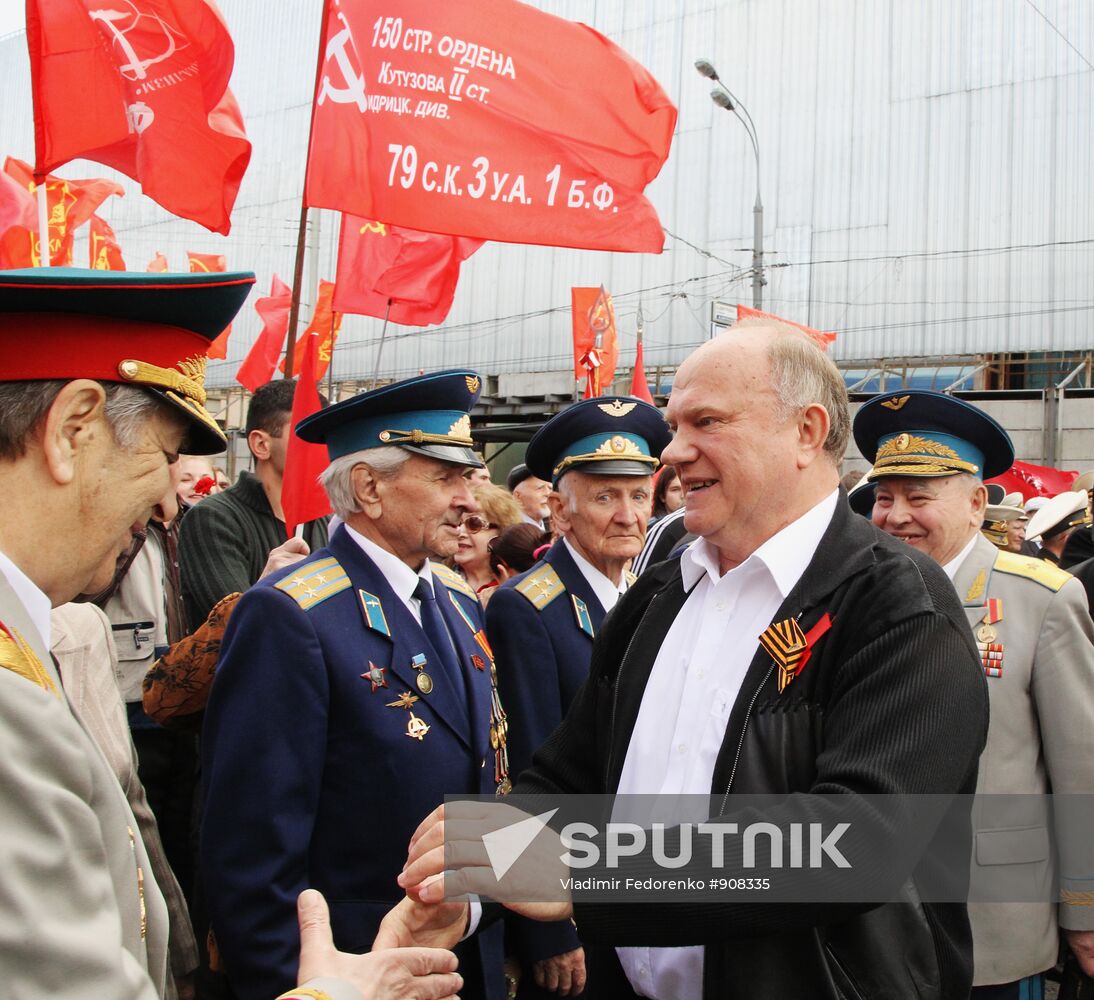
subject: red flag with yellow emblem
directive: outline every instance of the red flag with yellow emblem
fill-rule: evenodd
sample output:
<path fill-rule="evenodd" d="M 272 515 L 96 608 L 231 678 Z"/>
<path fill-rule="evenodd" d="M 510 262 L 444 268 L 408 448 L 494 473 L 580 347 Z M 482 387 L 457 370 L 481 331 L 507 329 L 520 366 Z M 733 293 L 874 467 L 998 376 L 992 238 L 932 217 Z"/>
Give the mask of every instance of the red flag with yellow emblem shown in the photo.
<path fill-rule="evenodd" d="M 342 320 L 342 314 L 333 310 L 333 300 L 336 284 L 322 279 L 319 283 L 316 305 L 311 319 L 306 329 L 295 344 L 293 359 L 293 372 L 301 371 L 305 353 L 309 344 L 309 335 L 313 333 L 318 335 L 316 350 L 317 356 L 315 371 L 315 380 L 321 380 L 330 364 Z M 285 365 L 284 359 L 278 368 L 284 373 Z"/>
<path fill-rule="evenodd" d="M 295 527 L 332 512 L 329 500 L 318 479 L 329 463 L 326 445 L 305 442 L 294 433 L 290 433 L 286 449 L 281 500 L 288 537 L 292 537 Z M 299 377 L 295 390 L 289 427 L 294 428 L 306 417 L 320 410 L 322 403 L 316 383 L 322 378 L 321 365 L 324 369 L 329 362 L 323 363 L 320 357 L 322 334 L 309 327 L 309 331 L 298 341 Z"/>
<path fill-rule="evenodd" d="M 338 267 L 334 306 L 338 311 L 371 316 L 404 325 L 424 326 L 442 323 L 451 308 L 459 278 L 461 263 L 482 246 L 482 240 L 421 232 L 343 214 L 339 245 Z"/>
<path fill-rule="evenodd" d="M 106 179 L 69 180 L 47 174 L 46 187 L 50 261 L 54 266 L 71 266 L 75 230 L 86 223 L 105 200 L 112 195 L 124 196 L 124 189 L 119 185 Z M 5 254 L 15 254 L 24 262 L 10 266 L 40 266 L 37 226 L 30 229 L 19 227 L 10 230 L 4 235 Z M 32 196 L 36 196 L 37 187 L 32 168 L 26 163 L 9 156 L 4 163 L 4 172 L 19 184 Z"/>
<path fill-rule="evenodd" d="M 619 349 L 612 298 L 603 287 L 572 287 L 572 319 L 575 380 L 587 375 L 585 398 L 602 395 L 612 384 L 618 362 Z"/>
<path fill-rule="evenodd" d="M 89 239 L 89 249 L 90 265 L 92 269 L 125 271 L 126 267 L 119 244 L 112 228 L 106 221 L 97 215 L 93 215 L 90 220 Z"/>

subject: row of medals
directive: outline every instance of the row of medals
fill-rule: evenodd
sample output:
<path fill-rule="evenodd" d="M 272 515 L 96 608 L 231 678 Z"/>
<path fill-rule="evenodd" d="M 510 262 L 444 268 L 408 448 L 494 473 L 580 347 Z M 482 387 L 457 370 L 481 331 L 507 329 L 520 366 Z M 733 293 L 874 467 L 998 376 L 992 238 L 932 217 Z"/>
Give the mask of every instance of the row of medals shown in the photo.
<path fill-rule="evenodd" d="M 507 745 L 508 726 L 506 714 L 500 702 L 497 686 L 496 668 L 491 657 L 490 667 L 491 681 L 490 742 L 494 754 L 496 795 L 503 798 L 512 788 L 509 772 Z M 419 699 L 409 692 L 403 692 L 396 701 L 388 703 L 387 707 L 406 709 L 409 713 L 406 735 L 421 742 L 432 728 L 423 720 L 414 714 L 412 707 Z M 419 653 L 412 658 L 411 665 L 416 672 L 416 686 L 422 695 L 429 695 L 434 687 L 434 680 L 424 669 L 427 661 L 424 655 Z M 378 681 L 374 674 L 377 669 L 370 664 L 370 677 L 375 685 Z"/>

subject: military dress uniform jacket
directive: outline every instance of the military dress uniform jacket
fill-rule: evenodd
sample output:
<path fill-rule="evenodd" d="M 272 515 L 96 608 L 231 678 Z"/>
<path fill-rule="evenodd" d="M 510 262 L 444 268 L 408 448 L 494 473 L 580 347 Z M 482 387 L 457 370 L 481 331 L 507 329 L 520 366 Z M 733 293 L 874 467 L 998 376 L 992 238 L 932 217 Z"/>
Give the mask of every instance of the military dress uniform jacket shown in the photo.
<path fill-rule="evenodd" d="M 1089 747 L 1094 725 L 1094 629 L 1081 583 L 1049 562 L 999 551 L 981 536 L 956 573 L 954 583 L 983 655 L 991 709 L 987 744 L 980 763 L 977 791 L 982 795 L 1089 794 L 1094 791 L 1094 755 Z M 977 985 L 1008 983 L 1052 967 L 1057 957 L 1057 922 L 1069 929 L 1094 929 L 1094 906 L 1089 906 L 1094 844 L 1089 836 L 1054 836 L 1048 800 L 1022 803 L 1018 813 L 1014 801 L 979 799 L 973 813 L 972 889 L 1007 886 L 1055 895 L 1056 884 L 1073 903 L 970 903 Z"/>
<path fill-rule="evenodd" d="M 532 756 L 557 727 L 588 674 L 594 636 L 605 618 L 605 610 L 561 539 L 551 546 L 542 561 L 497 589 L 486 607 L 486 631 L 497 661 L 499 695 L 507 713 L 509 729 L 508 750 L 511 773 L 516 776 L 531 764 Z M 509 916 L 509 938 L 519 957 L 531 963 L 576 949 L 581 944 L 570 920 L 547 924 Z"/>
<path fill-rule="evenodd" d="M 434 568 L 436 601 L 458 651 L 466 693 L 454 689 L 422 629 L 367 555 L 343 528 L 306 561 L 264 579 L 241 597 L 227 628 L 205 720 L 203 758 L 206 789 L 200 868 L 213 929 L 228 979 L 240 1000 L 266 1000 L 295 982 L 300 947 L 294 901 L 304 887 L 318 888 L 329 901 L 335 944 L 345 952 L 369 951 L 383 915 L 404 895 L 397 884 L 413 830 L 447 794 L 494 794 L 494 757 L 490 745 L 491 668 L 475 594 L 455 574 Z M 460 948 L 466 995 L 504 996 L 500 925 L 473 937 Z"/>
<path fill-rule="evenodd" d="M 37 630 L 5 577 L 0 576 L 0 748 L 0 993 L 15 1000 L 103 997 L 149 1000 L 163 995 L 167 971 L 168 918 L 163 898 L 155 882 L 137 825 L 116 777 L 97 745 L 74 715 L 63 692 L 49 652 L 41 646 Z"/>
<path fill-rule="evenodd" d="M 800 617 L 800 628 L 808 633 L 827 612 L 832 626 L 815 644 L 805 668 L 780 693 L 775 663 L 759 643 L 728 719 L 710 790 L 731 809 L 734 794 L 783 794 L 813 790 L 851 795 L 972 793 L 989 719 L 985 682 L 960 604 L 940 567 L 852 512 L 841 490 L 841 500 L 810 564 L 772 620 Z M 896 901 L 879 906 L 841 904 L 837 875 L 824 903 L 781 904 L 732 896 L 699 903 L 622 905 L 575 901 L 575 916 L 600 996 L 633 996 L 614 953 L 614 946 L 705 946 L 703 996 L 709 1000 L 866 1000 L 947 1000 L 967 996 L 972 978 L 971 936 L 964 904 L 921 902 L 916 887 L 925 876 L 944 878 L 949 886 L 967 879 L 968 810 L 955 810 L 938 836 L 959 845 L 958 860 L 939 872 L 931 868 L 931 847 L 912 871 L 894 869 L 887 850 L 872 851 L 873 871 Z M 612 609 L 596 639 L 588 678 L 561 724 L 514 786 L 514 794 L 604 794 L 616 791 L 646 684 L 663 641 L 686 598 L 678 559 L 649 568 Z M 640 856 L 610 872 L 616 878 L 665 875 Z M 727 876 L 743 871 L 740 843 L 726 846 Z M 886 826 L 878 835 L 900 837 Z"/>

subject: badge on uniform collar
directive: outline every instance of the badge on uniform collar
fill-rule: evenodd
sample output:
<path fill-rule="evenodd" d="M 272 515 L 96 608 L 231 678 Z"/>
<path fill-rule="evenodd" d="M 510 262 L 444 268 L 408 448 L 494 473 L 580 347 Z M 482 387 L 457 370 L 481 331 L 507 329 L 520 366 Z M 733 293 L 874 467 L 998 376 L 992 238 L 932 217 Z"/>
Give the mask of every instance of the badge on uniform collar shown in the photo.
<path fill-rule="evenodd" d="M 385 676 L 386 668 L 379 667 L 369 660 L 369 670 L 359 676 L 363 679 L 365 679 L 371 682 L 373 692 L 382 687 L 387 689 L 388 685 Z"/>

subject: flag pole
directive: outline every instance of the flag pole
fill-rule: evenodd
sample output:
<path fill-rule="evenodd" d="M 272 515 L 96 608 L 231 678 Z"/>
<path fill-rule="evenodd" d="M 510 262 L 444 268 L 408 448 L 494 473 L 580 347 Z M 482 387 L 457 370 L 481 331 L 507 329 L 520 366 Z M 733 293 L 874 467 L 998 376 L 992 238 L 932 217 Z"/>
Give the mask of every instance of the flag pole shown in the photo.
<path fill-rule="evenodd" d="M 307 165 L 310 160 L 313 131 L 314 107 L 319 88 L 320 78 L 325 55 L 327 36 L 327 5 L 325 0 L 322 5 L 322 17 L 318 48 L 315 78 L 313 88 L 313 98 L 309 123 L 304 189 L 302 190 L 290 310 L 287 337 L 284 377 L 288 379 L 293 377 L 293 365 L 296 341 L 296 334 L 299 316 L 300 299 L 307 231 L 308 209 L 306 198 L 306 177 Z"/>
<path fill-rule="evenodd" d="M 333 365 L 335 349 L 335 339 L 334 332 L 337 321 L 338 314 L 332 310 L 331 315 L 331 322 L 329 331 L 330 347 L 330 360 L 328 363 L 328 378 L 327 391 L 328 403 L 333 402 Z"/>
<path fill-rule="evenodd" d="M 378 349 L 373 375 L 370 386 L 370 390 L 375 389 L 377 384 L 381 358 L 387 331 L 392 299 L 388 298 L 387 304 L 380 342 Z"/>
<path fill-rule="evenodd" d="M 47 268 L 51 266 L 51 251 L 49 241 L 48 220 L 47 182 L 45 176 L 34 174 L 36 190 L 38 217 L 39 241 L 39 265 Z"/>

